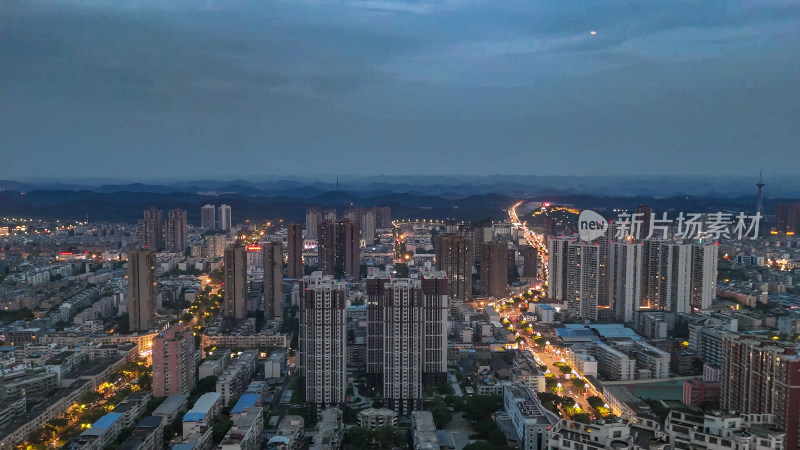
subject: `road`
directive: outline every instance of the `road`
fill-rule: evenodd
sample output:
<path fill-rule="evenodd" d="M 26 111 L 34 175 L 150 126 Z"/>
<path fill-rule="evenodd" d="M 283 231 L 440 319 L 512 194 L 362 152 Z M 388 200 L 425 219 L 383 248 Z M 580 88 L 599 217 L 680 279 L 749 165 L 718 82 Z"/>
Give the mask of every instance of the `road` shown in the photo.
<path fill-rule="evenodd" d="M 530 246 L 537 248 L 538 253 L 542 268 L 543 280 L 546 284 L 548 277 L 548 249 L 546 244 L 544 235 L 534 233 L 526 227 L 526 222 L 520 221 L 517 212 L 517 208 L 525 202 L 523 201 L 519 201 L 508 210 L 509 217 L 512 224 L 523 231 L 523 235 Z"/>

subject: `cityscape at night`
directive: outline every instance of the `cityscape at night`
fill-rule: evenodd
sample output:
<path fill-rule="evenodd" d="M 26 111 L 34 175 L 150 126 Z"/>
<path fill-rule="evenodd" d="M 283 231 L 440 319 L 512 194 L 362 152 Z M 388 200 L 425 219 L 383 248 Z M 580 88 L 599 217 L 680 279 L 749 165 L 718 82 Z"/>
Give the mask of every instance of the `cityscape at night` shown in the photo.
<path fill-rule="evenodd" d="M 294 1 L 0 0 L 0 332 L 0 450 L 724 450 L 800 450 L 800 164 L 800 4 L 793 1 L 595 2 L 396 0 Z"/>

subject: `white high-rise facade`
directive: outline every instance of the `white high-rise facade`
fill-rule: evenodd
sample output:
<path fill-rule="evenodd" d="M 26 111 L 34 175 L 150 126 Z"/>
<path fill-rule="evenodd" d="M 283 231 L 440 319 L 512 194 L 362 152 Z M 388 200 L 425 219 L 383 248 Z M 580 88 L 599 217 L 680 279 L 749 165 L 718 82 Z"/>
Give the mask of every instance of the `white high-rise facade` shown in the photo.
<path fill-rule="evenodd" d="M 691 275 L 691 295 L 690 306 L 694 309 L 698 309 L 705 310 L 710 308 L 712 302 L 716 296 L 717 264 L 719 248 L 716 244 L 694 244 L 692 248 Z"/>
<path fill-rule="evenodd" d="M 300 286 L 300 331 L 299 342 L 300 370 L 305 379 L 306 402 L 318 411 L 330 407 L 338 407 L 345 402 L 347 377 L 346 366 L 347 345 L 346 318 L 346 282 L 336 281 L 330 276 L 323 276 L 322 272 L 315 272 L 311 275 L 303 277 Z"/>
<path fill-rule="evenodd" d="M 367 246 L 374 245 L 375 241 L 376 219 L 375 209 L 371 208 L 364 208 L 361 212 L 360 219 L 360 227 L 362 236 Z"/>
<path fill-rule="evenodd" d="M 381 389 L 386 406 L 404 416 L 422 408 L 423 384 L 433 386 L 446 380 L 447 366 L 447 336 L 448 286 L 445 272 L 426 272 L 421 279 L 390 279 L 379 275 L 367 280 L 368 305 L 367 374 L 370 384 Z"/>
<path fill-rule="evenodd" d="M 609 244 L 610 270 L 609 279 L 610 277 L 611 300 L 614 306 L 616 317 L 626 322 L 632 322 L 634 318 L 634 311 L 639 310 L 641 295 L 642 249 L 640 243 L 624 242 L 613 242 Z"/>
<path fill-rule="evenodd" d="M 318 239 L 318 234 L 317 230 L 318 226 L 322 221 L 322 212 L 321 208 L 317 207 L 311 207 L 306 210 L 306 238 L 314 240 Z"/>
<path fill-rule="evenodd" d="M 692 246 L 688 244 L 661 242 L 659 246 L 658 258 L 659 276 L 658 293 L 659 305 L 668 311 L 686 313 L 690 312 L 690 283 L 689 285 L 691 265 L 690 261 Z"/>
<path fill-rule="evenodd" d="M 219 229 L 223 231 L 230 231 L 232 226 L 231 213 L 231 207 L 224 204 L 219 206 L 218 213 Z"/>
<path fill-rule="evenodd" d="M 716 295 L 716 282 L 718 249 L 716 245 L 675 241 L 621 241 L 586 243 L 572 237 L 558 237 L 549 239 L 549 295 L 551 299 L 567 303 L 569 314 L 575 318 L 598 320 L 606 309 L 611 309 L 617 318 L 629 322 L 634 320 L 636 311 L 658 309 L 673 312 L 691 313 L 709 308 Z"/>

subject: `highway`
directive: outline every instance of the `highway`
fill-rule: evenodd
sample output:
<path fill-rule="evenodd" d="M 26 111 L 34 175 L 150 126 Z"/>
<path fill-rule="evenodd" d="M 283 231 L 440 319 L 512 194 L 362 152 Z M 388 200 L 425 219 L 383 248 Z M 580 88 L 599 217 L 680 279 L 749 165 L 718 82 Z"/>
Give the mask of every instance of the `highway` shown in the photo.
<path fill-rule="evenodd" d="M 521 313 L 519 309 L 521 305 L 508 301 L 514 299 L 514 295 L 498 300 L 493 305 L 501 317 L 509 321 L 508 325 L 516 330 L 518 334 L 525 339 L 524 346 L 534 357 L 538 363 L 547 367 L 547 371 L 555 376 L 562 389 L 560 395 L 573 398 L 584 412 L 594 415 L 586 400 L 588 396 L 594 395 L 603 398 L 602 394 L 591 389 L 588 382 L 584 392 L 579 392 L 567 378 L 555 367 L 555 363 L 564 362 L 564 350 L 553 345 L 548 345 L 544 348 L 538 347 L 534 341 L 535 335 L 531 335 L 532 328 L 519 323 L 517 319 Z M 534 287 L 530 292 L 535 295 L 535 300 L 546 297 L 546 289 L 548 277 L 548 250 L 544 235 L 534 233 L 527 227 L 526 222 L 520 220 L 516 209 L 526 202 L 520 201 L 513 205 L 508 211 L 510 222 L 517 228 L 522 230 L 524 237 L 529 244 L 537 249 L 543 276 L 542 283 Z M 538 333 L 550 342 L 555 343 L 558 337 L 549 330 Z M 572 376 L 578 376 L 585 379 L 584 375 L 573 368 Z"/>
<path fill-rule="evenodd" d="M 515 226 L 523 231 L 523 235 L 530 246 L 531 245 L 537 249 L 542 269 L 544 285 L 547 286 L 548 274 L 548 250 L 544 235 L 534 233 L 526 227 L 526 222 L 520 220 L 517 213 L 517 208 L 526 201 L 519 201 L 511 207 L 508 211 L 510 222 Z"/>

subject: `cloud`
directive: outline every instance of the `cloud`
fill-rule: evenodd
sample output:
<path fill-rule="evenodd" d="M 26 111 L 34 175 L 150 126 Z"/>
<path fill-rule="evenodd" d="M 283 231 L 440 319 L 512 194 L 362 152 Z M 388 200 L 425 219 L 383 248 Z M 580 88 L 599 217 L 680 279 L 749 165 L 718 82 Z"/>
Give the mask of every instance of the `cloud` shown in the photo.
<path fill-rule="evenodd" d="M 556 156 L 601 147 L 616 155 L 627 155 L 649 142 L 642 130 L 663 141 L 679 141 L 697 155 L 727 142 L 732 156 L 723 170 L 748 170 L 741 162 L 751 147 L 765 148 L 764 157 L 779 158 L 783 140 L 799 138 L 793 129 L 790 99 L 796 97 L 800 67 L 800 8 L 793 2 L 699 0 L 683 2 L 630 0 L 583 2 L 451 0 L 431 1 L 351 0 L 333 2 L 318 0 L 171 0 L 66 0 L 56 3 L 8 0 L 0 2 L 0 146 L 14 163 L 0 165 L 0 177 L 58 171 L 42 155 L 71 155 L 92 164 L 72 165 L 75 175 L 98 170 L 120 170 L 134 177 L 139 169 L 168 173 L 176 164 L 194 171 L 207 166 L 204 155 L 215 155 L 222 147 L 230 158 L 213 163 L 225 174 L 261 167 L 269 171 L 350 169 L 355 159 L 366 171 L 395 166 L 391 155 L 406 155 L 410 167 L 431 162 L 430 172 L 499 172 L 508 166 L 500 157 L 484 161 L 487 149 L 512 160 L 526 157 L 535 148 L 546 161 L 557 161 Z M 762 120 L 765 115 L 780 116 L 762 126 L 767 130 L 730 140 L 730 124 Z M 721 92 L 736 98 L 735 106 L 753 112 L 752 118 L 739 111 L 708 109 L 708 104 L 724 98 Z M 717 115 L 699 131 L 686 111 L 701 110 Z M 136 155 L 163 160 L 163 165 L 137 161 Z M 244 169 L 235 163 L 244 158 L 255 163 Z M 303 157 L 302 169 L 296 168 L 297 154 Z M 658 117 L 686 117 L 659 122 Z"/>

